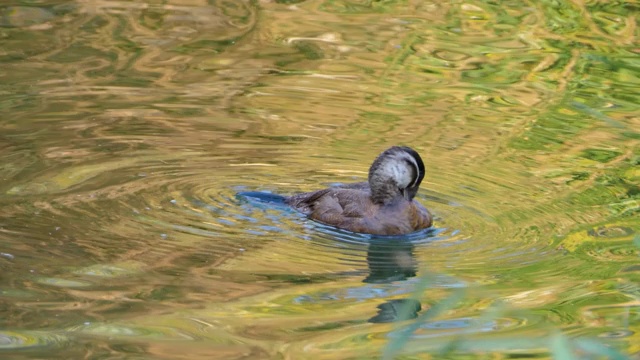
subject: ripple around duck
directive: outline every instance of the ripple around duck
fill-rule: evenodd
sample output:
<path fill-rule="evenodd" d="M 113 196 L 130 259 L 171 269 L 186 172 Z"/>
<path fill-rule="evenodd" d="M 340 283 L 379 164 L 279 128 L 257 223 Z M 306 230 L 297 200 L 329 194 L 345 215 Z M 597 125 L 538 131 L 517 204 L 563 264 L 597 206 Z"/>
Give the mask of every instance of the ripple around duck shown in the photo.
<path fill-rule="evenodd" d="M 401 237 L 385 237 L 353 233 L 315 222 L 277 202 L 258 202 L 236 194 L 262 184 L 274 192 L 292 193 L 292 184 L 275 183 L 273 174 L 265 175 L 247 166 L 239 176 L 238 167 L 228 166 L 229 156 L 220 159 L 200 154 L 187 155 L 179 162 L 167 155 L 158 161 L 150 157 L 123 169 L 116 167 L 105 169 L 127 179 L 113 184 L 97 182 L 101 177 L 82 177 L 82 186 L 67 188 L 39 198 L 38 215 L 24 220 L 26 225 L 47 230 L 51 234 L 28 232 L 34 241 L 61 244 L 51 250 L 64 258 L 81 257 L 87 264 L 75 262 L 75 268 L 57 267 L 29 278 L 53 299 L 73 298 L 88 305 L 75 318 L 96 319 L 96 323 L 79 329 L 75 334 L 134 339 L 169 339 L 201 335 L 187 330 L 184 335 L 170 325 L 166 329 L 151 324 L 149 328 L 101 324 L 97 321 L 126 308 L 129 313 L 148 313 L 149 308 L 171 308 L 199 306 L 214 301 L 225 301 L 284 287 L 284 296 L 231 307 L 229 313 L 260 317 L 270 313 L 272 326 L 246 325 L 237 332 L 265 338 L 287 336 L 281 329 L 286 316 L 304 316 L 314 309 L 313 321 L 324 322 L 339 314 L 335 322 L 351 321 L 349 311 L 363 321 L 375 316 L 377 303 L 391 297 L 409 297 L 422 283 L 422 274 L 430 273 L 427 298 L 437 298 L 451 289 L 468 287 L 475 281 L 485 283 L 496 281 L 475 273 L 489 262 L 513 267 L 535 262 L 540 250 L 536 245 L 512 241 L 496 244 L 494 240 L 507 238 L 508 226 L 497 222 L 491 213 L 483 212 L 477 192 L 472 185 L 455 192 L 448 188 L 422 190 L 417 199 L 435 214 L 435 227 Z M 435 341 L 441 336 L 473 335 L 519 326 L 507 318 L 477 321 L 469 313 L 424 324 L 415 335 Z M 19 264 L 27 252 L 8 251 L 17 258 L 2 261 Z M 321 344 L 335 345 L 334 340 L 322 341 L 323 333 L 315 333 Z M 29 255 L 45 258 L 51 253 L 40 250 Z M 63 308 L 61 303 L 53 306 L 52 312 Z"/>
<path fill-rule="evenodd" d="M 315 222 L 279 205 L 280 216 L 284 216 L 281 225 L 292 230 L 287 231 L 289 241 L 298 242 L 311 240 L 313 251 L 298 254 L 303 258 L 309 258 L 309 254 L 335 254 L 341 263 L 346 265 L 363 266 L 363 252 L 373 245 L 378 244 L 379 252 L 391 251 L 400 243 L 408 243 L 415 248 L 410 256 L 419 259 L 419 267 L 424 266 L 449 267 L 456 261 L 455 267 L 465 269 L 481 267 L 488 262 L 500 262 L 504 265 L 517 266 L 534 263 L 542 259 L 536 255 L 546 251 L 542 245 L 532 242 L 510 241 L 497 246 L 492 239 L 499 238 L 509 238 L 506 232 L 511 230 L 495 222 L 491 215 L 469 206 L 467 199 L 460 195 L 460 200 L 450 195 L 438 193 L 430 190 L 424 195 L 419 195 L 418 200 L 428 205 L 435 214 L 435 227 L 400 237 L 388 236 L 374 236 L 349 232 Z M 258 201 L 248 201 L 244 211 L 252 211 L 251 206 L 264 209 L 273 205 Z M 390 244 L 388 249 L 384 249 L 384 243 Z M 255 218 L 253 222 L 260 223 L 260 219 Z M 464 262 L 459 263 L 458 259 L 464 258 Z"/>
<path fill-rule="evenodd" d="M 285 231 L 287 241 L 292 242 L 291 249 L 297 255 L 297 263 L 325 261 L 337 262 L 345 266 L 352 266 L 358 269 L 363 269 L 371 259 L 377 257 L 377 270 L 384 272 L 384 267 L 392 268 L 396 266 L 391 258 L 392 254 L 406 254 L 410 262 L 414 261 L 413 248 L 427 246 L 430 242 L 446 239 L 452 237 L 447 229 L 437 228 L 432 228 L 401 236 L 380 236 L 354 233 L 313 221 L 283 204 L 283 199 L 278 195 L 262 192 L 240 192 L 238 196 L 241 202 L 246 202 L 247 206 L 244 210 L 248 215 L 257 209 L 277 209 L 281 218 L 279 232 L 283 231 L 282 227 L 292 229 Z M 259 223 L 261 219 L 255 218 L 252 223 Z M 385 261 L 383 254 L 387 254 Z"/>
<path fill-rule="evenodd" d="M 43 198 L 41 211 L 49 212 L 56 217 L 31 219 L 29 225 L 43 221 L 42 228 L 63 228 L 49 236 L 66 244 L 61 256 L 70 256 L 71 246 L 92 255 L 91 260 L 105 264 L 131 259 L 139 260 L 147 271 L 171 272 L 207 278 L 198 268 L 204 267 L 215 273 L 214 267 L 237 273 L 251 272 L 268 276 L 299 273 L 301 269 L 312 274 L 331 273 L 335 276 L 363 276 L 369 283 L 386 282 L 414 277 L 417 269 L 427 266 L 438 268 L 450 266 L 456 257 L 464 257 L 463 267 L 473 268 L 491 260 L 518 262 L 536 249 L 512 243 L 497 247 L 485 238 L 490 234 L 504 231 L 489 215 L 470 206 L 467 190 L 455 195 L 430 190 L 419 193 L 418 200 L 430 207 L 435 215 L 435 227 L 400 237 L 356 234 L 312 221 L 282 204 L 258 202 L 236 194 L 247 189 L 226 182 L 237 181 L 237 168 L 228 166 L 228 156 L 217 158 L 195 153 L 184 158 L 180 165 L 169 156 L 142 158 L 124 168 L 95 166 L 95 171 L 108 173 L 112 171 L 127 179 L 111 185 L 100 182 L 95 187 L 96 176 L 83 177 L 83 187 Z M 77 274 L 64 277 L 57 273 L 39 278 L 38 283 L 61 287 L 88 286 L 96 279 L 77 279 Z M 250 173 L 255 169 L 247 168 L 241 177 L 250 184 L 270 181 Z M 80 168 L 81 173 L 92 173 L 94 168 Z M 209 169 L 212 163 L 217 165 L 214 176 Z M 397 255 L 397 259 L 381 256 L 388 253 Z M 115 241 L 119 244 L 117 250 L 112 246 Z M 82 224 L 72 219 L 83 219 Z M 74 174 L 72 168 L 65 173 Z"/>

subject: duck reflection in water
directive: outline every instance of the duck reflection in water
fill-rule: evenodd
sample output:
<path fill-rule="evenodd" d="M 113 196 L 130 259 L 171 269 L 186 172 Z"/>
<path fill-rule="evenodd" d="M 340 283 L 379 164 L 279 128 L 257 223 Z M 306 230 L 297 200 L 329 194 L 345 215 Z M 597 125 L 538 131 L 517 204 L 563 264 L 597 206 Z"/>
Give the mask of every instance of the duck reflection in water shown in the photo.
<path fill-rule="evenodd" d="M 403 239 L 394 239 L 393 241 L 383 238 L 375 238 L 370 241 L 367 253 L 367 261 L 369 272 L 368 276 L 362 281 L 366 283 L 377 283 L 377 284 L 403 281 L 416 276 L 417 270 L 417 263 L 414 254 L 414 245 L 411 241 Z M 420 302 L 414 299 L 394 299 L 378 305 L 378 313 L 367 321 L 374 323 L 386 323 L 406 320 L 416 318 L 421 308 Z"/>
<path fill-rule="evenodd" d="M 402 281 L 416 276 L 417 265 L 414 253 L 414 245 L 410 240 L 396 239 L 393 240 L 376 238 L 370 240 L 367 252 L 367 262 L 369 271 L 369 275 L 362 281 L 366 283 L 389 283 L 395 281 Z"/>

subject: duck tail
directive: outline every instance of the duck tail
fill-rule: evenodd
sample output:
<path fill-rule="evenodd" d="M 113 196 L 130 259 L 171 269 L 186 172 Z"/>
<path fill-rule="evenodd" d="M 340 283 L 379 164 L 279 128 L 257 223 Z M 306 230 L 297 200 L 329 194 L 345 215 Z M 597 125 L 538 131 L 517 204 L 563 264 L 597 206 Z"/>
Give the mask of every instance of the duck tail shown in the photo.
<path fill-rule="evenodd" d="M 266 192 L 254 191 L 249 191 L 245 192 L 238 192 L 235 196 L 249 200 L 257 201 L 263 203 L 269 203 L 281 205 L 285 205 L 286 197 L 281 195 Z"/>

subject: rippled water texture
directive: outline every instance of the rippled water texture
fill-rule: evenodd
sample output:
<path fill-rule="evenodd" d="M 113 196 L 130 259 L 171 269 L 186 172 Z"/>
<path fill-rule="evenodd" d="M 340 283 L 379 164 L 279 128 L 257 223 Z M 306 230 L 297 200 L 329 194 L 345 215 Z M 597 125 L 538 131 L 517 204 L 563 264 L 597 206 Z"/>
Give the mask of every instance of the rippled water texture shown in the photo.
<path fill-rule="evenodd" d="M 637 357 L 640 352 L 640 153 L 638 7 L 636 2 L 576 1 L 513 1 L 217 0 L 119 1 L 115 0 L 37 1 L 8 0 L 0 4 L 0 358 L 23 359 L 359 359 L 404 354 L 404 358 L 459 357 L 482 354 L 492 358 L 560 356 L 575 348 L 578 355 L 607 350 Z M 284 206 L 238 195 L 244 191 L 288 194 L 365 179 L 369 164 L 378 152 L 393 144 L 411 145 L 423 155 L 428 172 L 418 197 L 435 215 L 435 228 L 406 238 L 388 239 L 352 234 L 313 223 Z"/>

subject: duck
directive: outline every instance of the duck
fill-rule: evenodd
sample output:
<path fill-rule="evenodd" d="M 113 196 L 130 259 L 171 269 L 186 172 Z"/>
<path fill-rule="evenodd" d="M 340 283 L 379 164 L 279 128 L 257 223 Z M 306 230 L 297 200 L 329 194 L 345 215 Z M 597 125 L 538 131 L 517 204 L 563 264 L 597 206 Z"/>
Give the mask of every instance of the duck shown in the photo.
<path fill-rule="evenodd" d="M 286 197 L 284 203 L 315 221 L 351 232 L 378 235 L 404 235 L 431 227 L 433 220 L 431 213 L 414 198 L 425 175 L 425 166 L 418 152 L 407 146 L 391 146 L 376 157 L 369 169 L 367 182 L 352 183 Z"/>

